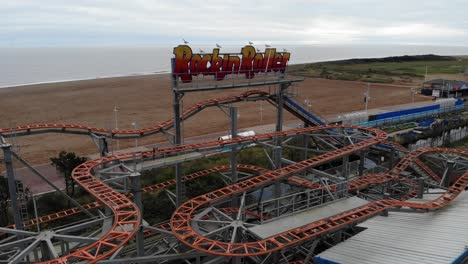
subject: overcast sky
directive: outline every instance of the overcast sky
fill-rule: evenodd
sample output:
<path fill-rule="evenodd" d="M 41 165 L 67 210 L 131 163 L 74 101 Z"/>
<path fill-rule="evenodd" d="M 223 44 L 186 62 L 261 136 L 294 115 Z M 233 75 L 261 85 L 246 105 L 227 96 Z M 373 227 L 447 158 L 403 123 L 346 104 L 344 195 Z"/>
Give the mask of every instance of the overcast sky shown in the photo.
<path fill-rule="evenodd" d="M 0 46 L 81 46 L 110 45 L 121 46 L 144 45 L 177 45 L 183 37 L 193 44 L 215 43 L 236 45 L 244 44 L 248 41 L 290 44 L 414 44 L 457 46 L 468 46 L 468 0 L 460 0 L 286 0 L 251 1 L 237 0 L 200 0 L 196 1 L 178 0 L 164 1 L 146 0 L 0 0 Z"/>

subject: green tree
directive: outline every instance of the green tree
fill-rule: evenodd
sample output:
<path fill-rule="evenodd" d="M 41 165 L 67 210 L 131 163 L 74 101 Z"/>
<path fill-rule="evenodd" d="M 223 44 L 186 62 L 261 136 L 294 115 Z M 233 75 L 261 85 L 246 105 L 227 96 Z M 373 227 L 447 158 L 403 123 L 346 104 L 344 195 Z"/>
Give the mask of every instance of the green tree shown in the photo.
<path fill-rule="evenodd" d="M 78 156 L 73 152 L 60 151 L 58 157 L 54 157 L 50 158 L 51 162 L 56 168 L 64 178 L 65 182 L 66 192 L 70 197 L 73 197 L 75 193 L 75 183 L 72 177 L 71 177 L 73 169 L 85 162 L 88 158 Z M 68 202 L 68 206 L 70 206 L 70 202 Z"/>

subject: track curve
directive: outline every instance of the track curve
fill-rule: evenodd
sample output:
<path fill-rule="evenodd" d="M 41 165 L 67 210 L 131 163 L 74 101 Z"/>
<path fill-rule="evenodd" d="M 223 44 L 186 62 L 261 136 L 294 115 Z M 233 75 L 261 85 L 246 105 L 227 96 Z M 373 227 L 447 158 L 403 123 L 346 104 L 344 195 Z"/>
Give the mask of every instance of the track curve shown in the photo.
<path fill-rule="evenodd" d="M 60 219 L 62 219 L 82 212 L 78 206 L 71 208 L 39 217 L 37 221 L 33 219 L 23 222 L 23 226 L 26 228 L 36 226 L 39 222 L 39 224 L 43 224 Z M 222 165 L 211 168 L 203 170 L 184 176 L 182 180 L 184 182 L 197 179 L 204 176 L 214 173 L 231 169 L 231 165 Z M 154 192 L 164 190 L 171 187 L 176 185 L 176 181 L 173 179 L 162 182 L 150 185 L 142 188 L 142 193 Z M 262 173 L 270 171 L 264 168 L 252 165 L 242 164 L 238 164 L 237 168 L 241 170 L 258 173 Z M 96 209 L 105 206 L 101 203 L 97 201 L 82 205 L 83 208 L 88 209 Z M 14 224 L 10 225 L 4 227 L 8 228 L 15 228 Z M 133 195 L 129 192 L 126 197 L 132 197 Z"/>
<path fill-rule="evenodd" d="M 48 262 L 49 263 L 59 263 L 79 261 L 86 261 L 94 263 L 107 257 L 123 246 L 134 236 L 141 221 L 141 214 L 135 204 L 128 198 L 124 195 L 117 192 L 93 176 L 93 169 L 106 163 L 118 160 L 124 160 L 158 156 L 166 154 L 172 154 L 189 151 L 194 151 L 206 149 L 224 147 L 225 145 L 254 143 L 258 141 L 264 141 L 271 140 L 277 137 L 292 136 L 304 133 L 328 129 L 355 129 L 364 130 L 376 136 L 375 137 L 320 156 L 325 158 L 321 160 L 322 162 L 332 160 L 342 155 L 350 154 L 357 150 L 362 149 L 381 142 L 385 140 L 387 136 L 385 132 L 377 129 L 347 125 L 327 125 L 319 127 L 311 127 L 258 135 L 231 139 L 222 141 L 218 140 L 172 147 L 143 152 L 120 154 L 104 157 L 86 162 L 74 169 L 72 176 L 76 182 L 80 186 L 92 195 L 100 202 L 112 209 L 114 216 L 114 223 L 110 231 L 93 244 L 77 250 L 71 254 Z M 252 183 L 251 187 L 259 184 L 258 180 L 265 183 L 272 180 L 265 177 L 259 178 L 258 176 L 246 181 Z M 224 187 L 214 192 L 223 192 Z M 271 172 L 276 176 L 279 172 Z M 313 161 L 304 161 L 307 163 L 313 163 Z M 245 184 L 246 180 L 238 184 Z M 174 229 L 173 223 L 171 222 L 172 229 Z M 288 167 L 296 167 L 294 165 Z"/>
<path fill-rule="evenodd" d="M 251 179 L 192 199 L 183 204 L 175 211 L 171 220 L 171 226 L 174 233 L 179 240 L 186 245 L 196 250 L 210 254 L 222 256 L 251 256 L 267 254 L 299 243 L 337 229 L 342 226 L 357 223 L 388 209 L 395 207 L 408 207 L 416 209 L 437 209 L 446 205 L 456 198 L 468 185 L 468 171 L 462 176 L 442 195 L 433 201 L 425 203 L 419 203 L 389 200 L 376 201 L 329 218 L 320 220 L 298 228 L 281 233 L 259 241 L 244 243 L 231 243 L 209 239 L 198 233 L 191 227 L 191 221 L 197 210 L 226 196 L 238 194 L 250 189 L 258 183 L 281 178 L 300 169 L 319 165 L 328 159 L 330 154 L 326 153 L 315 158 L 297 163 L 286 167 Z M 404 158 L 386 175 L 390 179 L 396 178 L 416 159 L 423 154 L 437 152 L 454 153 L 468 157 L 468 151 L 440 148 L 422 149 L 411 152 Z M 376 142 L 367 142 L 363 145 L 371 145 Z M 344 155 L 337 149 L 338 155 Z"/>
<path fill-rule="evenodd" d="M 325 163 L 343 156 L 384 142 L 387 137 L 386 133 L 378 129 L 348 125 L 324 125 L 324 126 L 304 128 L 220 141 L 211 141 L 142 152 L 121 154 L 104 157 L 86 162 L 74 169 L 72 176 L 76 183 L 96 198 L 98 202 L 110 208 L 114 216 L 114 222 L 112 228 L 96 242 L 77 250 L 66 256 L 45 263 L 63 263 L 85 261 L 93 263 L 106 258 L 123 246 L 134 236 L 141 222 L 141 213 L 131 200 L 94 177 L 93 170 L 104 164 L 114 161 L 149 157 L 230 146 L 269 140 L 279 137 L 289 136 L 329 129 L 354 129 L 363 130 L 375 137 L 296 163 L 274 171 L 262 171 L 263 174 L 194 198 L 186 202 L 175 211 L 170 222 L 170 228 L 180 241 L 191 248 L 214 255 L 229 256 L 250 256 L 267 254 L 334 230 L 342 226 L 358 222 L 393 207 L 409 207 L 419 209 L 436 209 L 445 206 L 458 196 L 468 186 L 468 172 L 459 178 L 446 193 L 433 201 L 424 204 L 390 200 L 381 200 L 354 209 L 329 218 L 320 220 L 260 241 L 245 243 L 230 243 L 212 240 L 204 237 L 191 228 L 190 222 L 195 212 L 204 206 L 222 199 L 290 176 L 296 172 Z M 119 138 L 148 136 L 171 128 L 173 124 L 172 119 L 157 125 L 135 130 L 111 130 L 75 124 L 42 124 L 0 129 L 0 135 L 4 136 L 54 132 L 63 133 L 97 134 Z M 446 149 L 422 149 L 408 153 L 390 172 L 354 185 L 357 186 L 394 179 L 422 154 L 434 152 L 448 152 L 468 156 L 468 151 Z M 240 101 L 250 98 L 270 96 L 264 91 L 250 91 L 237 96 L 225 97 L 201 102 L 183 111 L 182 118 L 186 119 L 208 106 Z M 439 177 L 433 173 L 431 177 Z"/>
<path fill-rule="evenodd" d="M 113 130 L 78 124 L 56 123 L 36 124 L 19 126 L 11 128 L 0 128 L 0 134 L 7 137 L 13 135 L 17 136 L 42 133 L 61 133 L 84 134 L 88 134 L 92 133 L 115 138 L 125 138 L 142 137 L 151 135 L 165 131 L 172 128 L 174 124 L 173 119 L 169 119 L 159 124 L 139 129 L 119 130 Z M 181 113 L 181 119 L 185 120 L 207 107 L 216 106 L 220 104 L 233 103 L 242 101 L 251 98 L 254 100 L 267 99 L 269 93 L 259 90 L 252 90 L 235 96 L 231 96 L 212 99 L 200 102 L 188 108 Z"/>
<path fill-rule="evenodd" d="M 229 243 L 212 240 L 204 237 L 192 229 L 190 222 L 196 211 L 207 204 L 212 203 L 232 195 L 239 194 L 250 189 L 282 179 L 292 174 L 303 170 L 310 167 L 314 167 L 365 148 L 381 143 L 387 138 L 387 134 L 380 130 L 374 128 L 351 126 L 353 125 L 327 125 L 322 126 L 279 132 L 275 134 L 290 133 L 297 130 L 298 134 L 313 131 L 325 130 L 332 128 L 350 128 L 362 130 L 373 135 L 374 137 L 315 157 L 282 168 L 217 190 L 194 198 L 186 202 L 176 209 L 171 219 L 171 227 L 176 237 L 184 244 L 199 251 L 205 252 L 210 254 L 226 256 L 249 256 L 265 254 L 283 248 L 283 241 L 291 242 L 295 241 L 299 242 L 305 239 L 291 233 L 282 234 L 281 236 L 250 243 Z"/>

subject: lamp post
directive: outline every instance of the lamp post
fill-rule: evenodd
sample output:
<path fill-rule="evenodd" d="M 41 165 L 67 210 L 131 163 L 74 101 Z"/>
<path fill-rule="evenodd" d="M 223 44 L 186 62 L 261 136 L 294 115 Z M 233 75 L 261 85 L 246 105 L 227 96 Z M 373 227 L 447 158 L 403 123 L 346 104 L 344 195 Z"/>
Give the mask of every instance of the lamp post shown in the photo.
<path fill-rule="evenodd" d="M 260 124 L 263 125 L 263 100 L 261 100 L 260 103 Z"/>
<path fill-rule="evenodd" d="M 364 92 L 365 98 L 365 110 L 367 114 L 368 111 L 368 103 L 370 99 L 370 83 L 367 83 L 367 89 L 365 93 Z"/>
<path fill-rule="evenodd" d="M 115 126 L 115 130 L 118 130 L 118 108 L 116 104 L 114 107 L 114 118 Z M 117 149 L 118 151 L 119 147 L 119 140 L 117 140 L 117 145 L 116 143 Z"/>
<path fill-rule="evenodd" d="M 131 123 L 134 130 L 138 129 L 137 128 L 137 122 L 135 121 Z M 135 147 L 138 147 L 138 138 L 135 138 Z"/>

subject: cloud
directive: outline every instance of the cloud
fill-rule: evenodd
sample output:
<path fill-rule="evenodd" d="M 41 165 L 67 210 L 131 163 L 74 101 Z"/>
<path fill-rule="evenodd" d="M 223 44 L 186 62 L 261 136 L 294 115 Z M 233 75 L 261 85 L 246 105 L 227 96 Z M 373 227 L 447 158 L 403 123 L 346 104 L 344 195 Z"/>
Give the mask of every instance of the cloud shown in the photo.
<path fill-rule="evenodd" d="M 436 45 L 448 44 L 463 45 L 468 42 L 468 36 L 465 32 L 468 25 L 464 12 L 468 7 L 468 2 L 460 0 L 443 1 L 435 0 L 418 1 L 346 0 L 297 0 L 287 1 L 269 0 L 249 1 L 245 0 L 205 1 L 192 1 L 186 0 L 172 1 L 136 0 L 80 0 L 70 1 L 48 0 L 16 0 L 6 1 L 0 5 L 0 45 L 69 45 L 70 43 L 104 45 L 173 44 L 183 37 L 200 44 L 216 42 L 233 43 L 244 43 L 248 40 L 252 40 L 287 43 L 317 43 L 321 44 L 336 43 L 362 43 L 401 44 L 419 42 Z"/>

